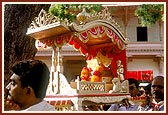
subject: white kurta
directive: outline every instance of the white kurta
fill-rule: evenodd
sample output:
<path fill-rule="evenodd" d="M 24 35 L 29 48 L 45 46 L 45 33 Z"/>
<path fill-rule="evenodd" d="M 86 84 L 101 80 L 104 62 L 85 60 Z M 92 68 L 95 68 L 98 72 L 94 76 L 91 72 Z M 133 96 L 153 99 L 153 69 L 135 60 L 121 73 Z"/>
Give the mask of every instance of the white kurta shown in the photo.
<path fill-rule="evenodd" d="M 22 111 L 56 111 L 55 107 L 49 104 L 47 101 L 44 100 L 39 103 L 29 107 L 30 108 L 28 108 Z"/>

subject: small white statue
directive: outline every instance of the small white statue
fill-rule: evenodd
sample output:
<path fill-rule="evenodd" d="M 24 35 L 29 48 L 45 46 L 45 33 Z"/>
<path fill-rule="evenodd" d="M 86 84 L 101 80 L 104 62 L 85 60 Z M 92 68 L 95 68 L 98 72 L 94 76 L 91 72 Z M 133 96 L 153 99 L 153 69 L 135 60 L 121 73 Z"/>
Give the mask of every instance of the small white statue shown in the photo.
<path fill-rule="evenodd" d="M 119 79 L 117 78 L 113 78 L 112 82 L 113 86 L 113 89 L 108 92 L 114 93 L 112 92 L 120 92 L 121 88 L 121 83 Z"/>
<path fill-rule="evenodd" d="M 113 86 L 113 89 L 108 92 L 111 93 L 115 93 L 113 92 L 118 93 L 129 93 L 129 85 L 128 80 L 124 80 L 124 70 L 121 60 L 117 60 L 117 71 L 118 77 L 113 78 L 112 82 Z"/>
<path fill-rule="evenodd" d="M 124 70 L 121 60 L 117 60 L 117 73 L 119 78 L 121 82 L 124 81 Z"/>
<path fill-rule="evenodd" d="M 125 80 L 121 83 L 119 79 L 120 78 L 113 78 L 112 82 L 113 84 L 113 89 L 108 92 L 111 93 L 129 93 L 129 85 L 128 80 Z"/>
<path fill-rule="evenodd" d="M 121 91 L 119 92 L 128 93 L 129 93 L 129 84 L 128 80 L 124 80 L 121 84 Z"/>

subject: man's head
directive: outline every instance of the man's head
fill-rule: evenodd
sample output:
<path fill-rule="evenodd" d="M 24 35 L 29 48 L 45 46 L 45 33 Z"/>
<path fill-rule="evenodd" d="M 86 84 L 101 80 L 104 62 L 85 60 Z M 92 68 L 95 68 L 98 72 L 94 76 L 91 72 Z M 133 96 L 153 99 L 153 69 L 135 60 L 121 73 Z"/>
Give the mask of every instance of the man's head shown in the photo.
<path fill-rule="evenodd" d="M 151 96 L 151 83 L 149 84 L 148 85 L 144 87 L 145 93 L 147 96 Z"/>
<path fill-rule="evenodd" d="M 127 79 L 129 83 L 129 90 L 131 97 L 134 97 L 139 96 L 139 88 L 138 90 L 139 86 L 139 82 L 135 79 L 133 78 L 129 78 Z"/>
<path fill-rule="evenodd" d="M 41 62 L 43 61 L 35 60 L 23 60 L 25 61 L 20 61 L 14 64 L 12 67 L 13 74 L 10 79 L 10 83 L 5 87 L 8 89 L 8 99 L 9 99 L 15 102 L 20 105 L 24 103 L 25 103 L 25 101 L 32 97 L 36 99 L 42 99 L 45 97 L 47 88 L 49 81 L 49 75 L 50 73 L 48 68 L 45 63 Z"/>
<path fill-rule="evenodd" d="M 153 99 L 157 102 L 165 100 L 164 99 L 164 77 L 162 76 L 158 76 L 154 77 L 154 78 L 151 85 L 151 92 Z"/>

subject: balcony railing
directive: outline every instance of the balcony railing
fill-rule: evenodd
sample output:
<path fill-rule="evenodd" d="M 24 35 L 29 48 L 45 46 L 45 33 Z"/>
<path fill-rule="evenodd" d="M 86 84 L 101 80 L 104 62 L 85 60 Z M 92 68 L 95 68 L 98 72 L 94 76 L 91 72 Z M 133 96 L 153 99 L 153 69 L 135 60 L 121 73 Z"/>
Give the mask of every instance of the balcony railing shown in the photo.
<path fill-rule="evenodd" d="M 163 56 L 164 54 L 164 49 L 167 49 L 164 47 L 164 43 L 147 43 L 139 42 L 141 43 L 137 42 L 139 43 L 129 43 L 127 46 L 127 50 L 126 48 L 127 53 L 127 57 L 135 55 L 148 55 Z"/>

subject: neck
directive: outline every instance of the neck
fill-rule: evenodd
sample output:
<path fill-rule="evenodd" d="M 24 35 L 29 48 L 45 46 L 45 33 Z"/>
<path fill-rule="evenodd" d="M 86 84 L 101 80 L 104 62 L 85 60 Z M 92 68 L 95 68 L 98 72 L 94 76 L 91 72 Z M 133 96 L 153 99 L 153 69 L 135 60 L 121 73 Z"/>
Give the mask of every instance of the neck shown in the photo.
<path fill-rule="evenodd" d="M 154 99 L 154 101 L 158 103 L 164 100 L 158 99 Z"/>
<path fill-rule="evenodd" d="M 21 110 L 27 109 L 28 108 L 32 106 L 41 102 L 43 100 L 41 99 L 35 98 L 33 99 L 28 99 L 27 103 L 21 105 Z"/>

